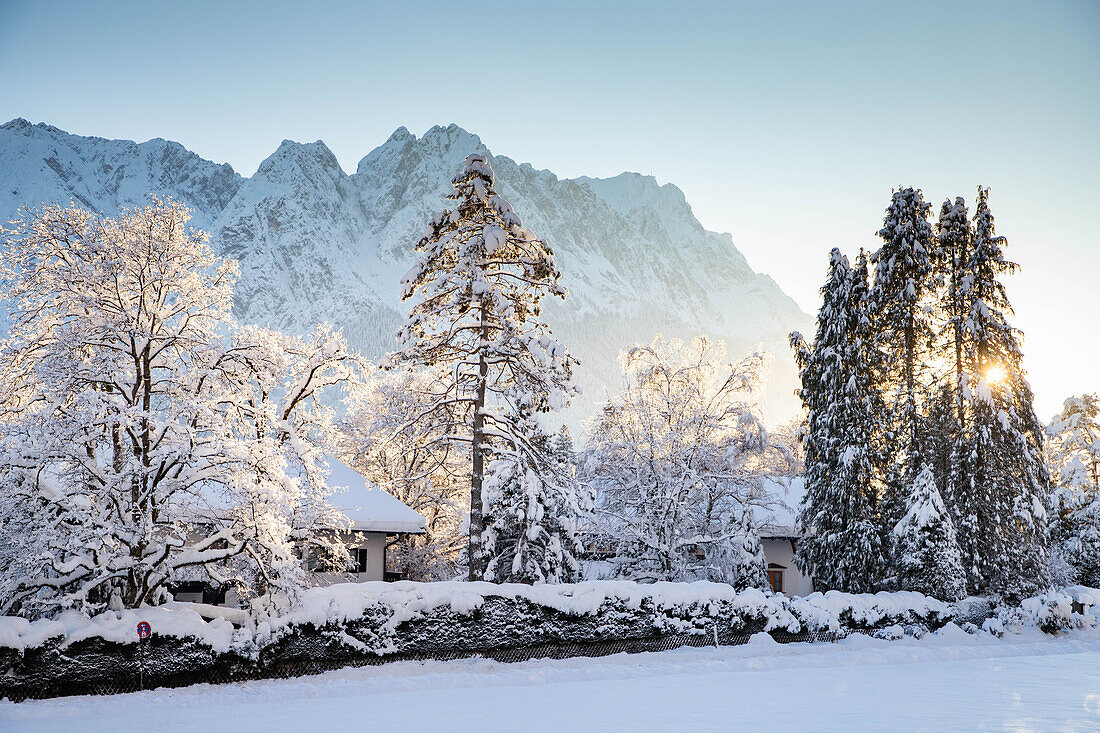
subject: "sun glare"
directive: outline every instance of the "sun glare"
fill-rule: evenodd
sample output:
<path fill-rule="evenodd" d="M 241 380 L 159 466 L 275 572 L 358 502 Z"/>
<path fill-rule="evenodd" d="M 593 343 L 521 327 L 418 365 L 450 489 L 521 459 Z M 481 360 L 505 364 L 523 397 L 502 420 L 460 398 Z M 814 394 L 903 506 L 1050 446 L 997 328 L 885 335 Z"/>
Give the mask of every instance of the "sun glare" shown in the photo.
<path fill-rule="evenodd" d="M 1002 365 L 993 365 L 986 371 L 986 381 L 991 384 L 996 384 L 1002 382 L 1006 379 L 1007 375 L 1006 371 Z"/>

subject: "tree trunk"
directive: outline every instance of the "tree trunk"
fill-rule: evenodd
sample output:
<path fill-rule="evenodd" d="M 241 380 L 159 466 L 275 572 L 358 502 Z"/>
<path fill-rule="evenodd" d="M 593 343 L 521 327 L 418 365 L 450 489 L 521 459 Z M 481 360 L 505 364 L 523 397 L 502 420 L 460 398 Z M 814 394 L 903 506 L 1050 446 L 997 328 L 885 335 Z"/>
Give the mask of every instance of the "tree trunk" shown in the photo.
<path fill-rule="evenodd" d="M 482 537 L 484 530 L 482 491 L 484 468 L 484 413 L 488 367 L 483 350 L 479 353 L 478 379 L 472 424 L 472 438 L 471 442 L 472 460 L 468 561 L 468 581 L 479 581 L 484 579 L 484 560 L 482 556 Z M 488 327 L 486 321 L 484 301 L 481 305 L 481 345 L 488 341 Z"/>

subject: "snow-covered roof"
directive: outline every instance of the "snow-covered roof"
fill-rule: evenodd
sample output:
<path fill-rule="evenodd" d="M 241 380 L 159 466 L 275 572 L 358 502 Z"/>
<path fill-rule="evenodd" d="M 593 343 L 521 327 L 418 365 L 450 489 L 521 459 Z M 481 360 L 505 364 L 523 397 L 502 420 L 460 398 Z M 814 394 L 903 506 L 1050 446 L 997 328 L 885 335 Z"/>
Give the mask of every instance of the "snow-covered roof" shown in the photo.
<path fill-rule="evenodd" d="M 368 481 L 360 474 L 336 458 L 330 456 L 326 461 L 330 471 L 327 484 L 335 490 L 329 498 L 330 503 L 348 517 L 354 530 L 393 533 L 425 533 L 425 518 L 392 495 Z"/>
<path fill-rule="evenodd" d="M 333 490 L 327 496 L 328 503 L 347 517 L 350 521 L 350 530 L 374 532 L 418 534 L 426 531 L 424 517 L 392 495 L 372 483 L 349 466 L 333 456 L 324 456 L 323 461 L 329 469 L 327 484 Z M 223 489 L 215 485 L 206 485 L 199 490 L 200 500 L 203 510 L 215 513 L 223 512 L 229 508 L 232 502 Z"/>
<path fill-rule="evenodd" d="M 764 478 L 764 487 L 772 496 L 775 501 L 774 505 L 765 510 L 757 510 L 756 518 L 760 525 L 759 536 L 767 538 L 793 538 L 802 537 L 802 532 L 796 527 L 796 519 L 800 503 L 805 495 L 806 490 L 804 477 L 792 477 L 790 478 Z"/>

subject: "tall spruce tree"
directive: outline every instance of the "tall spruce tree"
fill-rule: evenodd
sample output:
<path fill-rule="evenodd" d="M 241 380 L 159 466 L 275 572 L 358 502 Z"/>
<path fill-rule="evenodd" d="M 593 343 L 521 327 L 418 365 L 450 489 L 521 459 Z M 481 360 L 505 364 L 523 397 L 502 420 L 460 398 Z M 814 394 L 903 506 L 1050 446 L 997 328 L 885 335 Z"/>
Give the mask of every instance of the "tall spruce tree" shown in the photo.
<path fill-rule="evenodd" d="M 957 529 L 971 591 L 995 590 L 1011 595 L 1028 592 L 1044 583 L 1047 569 L 1046 545 L 1046 514 L 1043 501 L 1049 491 L 1049 473 L 1043 457 L 1042 426 L 1034 412 L 1033 395 L 1023 368 L 1019 332 L 1007 322 L 1012 310 L 1001 278 L 1018 267 L 1004 257 L 1005 238 L 997 235 L 988 202 L 988 189 L 979 188 L 973 224 L 972 245 L 966 264 L 964 291 L 967 302 L 964 357 L 967 385 L 964 392 L 968 420 L 960 436 L 959 455 L 965 475 L 961 484 L 952 487 L 955 510 L 960 520 Z"/>
<path fill-rule="evenodd" d="M 410 416 L 411 421 L 425 415 L 446 416 L 452 441 L 468 444 L 472 463 L 470 500 L 469 579 L 483 579 L 486 559 L 482 552 L 484 525 L 482 487 L 494 441 L 503 444 L 501 455 L 521 452 L 532 466 L 544 464 L 528 416 L 564 407 L 576 390 L 569 383 L 574 360 L 540 320 L 540 303 L 545 294 L 565 298 L 552 250 L 525 227 L 508 202 L 495 192 L 493 170 L 484 155 L 468 155 L 463 170 L 453 178 L 454 191 L 447 197 L 458 205 L 437 215 L 415 247 L 420 257 L 404 280 L 404 300 L 420 295 L 398 337 L 404 348 L 390 357 L 390 366 L 427 366 L 441 378 L 422 414 Z"/>
<path fill-rule="evenodd" d="M 944 500 L 956 523 L 962 522 L 957 495 L 966 482 L 966 466 L 964 436 L 967 420 L 967 394 L 969 385 L 966 361 L 968 332 L 966 326 L 970 310 L 969 292 L 970 280 L 966 274 L 972 246 L 972 233 L 967 205 L 962 197 L 956 197 L 953 203 L 948 198 L 943 202 L 936 228 L 939 247 L 937 260 L 943 287 L 938 309 L 943 317 L 940 339 L 941 347 L 951 361 L 951 366 L 947 377 L 941 381 L 930 409 L 929 436 L 933 455 L 929 456 L 944 487 Z"/>
<path fill-rule="evenodd" d="M 790 335 L 802 379 L 801 397 L 808 413 L 804 443 L 807 492 L 799 511 L 799 522 L 808 532 L 797 548 L 796 563 L 820 587 L 853 592 L 871 592 L 886 573 L 888 552 L 878 513 L 879 478 L 882 468 L 880 424 L 884 406 L 873 382 L 879 369 L 867 310 L 869 294 L 867 257 L 862 251 L 854 270 L 838 249 L 831 250 L 828 277 L 821 291 L 823 299 L 813 346 L 807 346 L 799 333 Z"/>
<path fill-rule="evenodd" d="M 952 205 L 949 199 L 943 202 L 936 228 L 939 247 L 938 261 L 941 266 L 945 288 L 939 307 L 946 317 L 942 334 L 945 346 L 952 359 L 952 376 L 950 388 L 957 423 L 960 430 L 965 422 L 965 408 L 964 391 L 966 387 L 966 371 L 964 367 L 964 357 L 965 323 L 968 316 L 968 304 L 964 288 L 966 282 L 965 268 L 970 256 L 971 242 L 971 231 L 966 203 L 962 197 L 957 197 Z"/>
<path fill-rule="evenodd" d="M 934 325 L 928 302 L 936 287 L 935 259 L 937 244 L 928 218 L 931 205 L 925 202 L 919 189 L 906 188 L 895 191 L 878 235 L 885 244 L 874 254 L 875 274 L 870 296 L 876 343 L 883 355 L 883 368 L 879 373 L 879 384 L 886 401 L 888 418 L 886 449 L 887 468 L 882 510 L 886 530 L 901 518 L 904 495 L 922 466 L 922 395 L 928 382 L 928 355 L 934 336 Z"/>

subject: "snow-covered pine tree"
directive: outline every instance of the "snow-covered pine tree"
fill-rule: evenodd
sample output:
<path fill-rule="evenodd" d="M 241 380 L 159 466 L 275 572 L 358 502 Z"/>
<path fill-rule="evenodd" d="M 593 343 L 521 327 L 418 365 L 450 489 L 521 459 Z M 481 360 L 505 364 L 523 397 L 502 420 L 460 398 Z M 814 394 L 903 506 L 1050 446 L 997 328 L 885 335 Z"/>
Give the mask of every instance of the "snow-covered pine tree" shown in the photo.
<path fill-rule="evenodd" d="M 966 462 L 961 441 L 966 424 L 966 394 L 969 386 L 965 357 L 968 349 L 965 325 L 969 314 L 969 280 L 966 276 L 966 267 L 970 255 L 972 235 L 967 206 L 963 197 L 956 197 L 954 202 L 947 198 L 942 204 L 936 230 L 939 247 L 936 262 L 943 288 L 937 310 L 943 318 L 937 345 L 951 358 L 951 369 L 932 395 L 927 433 L 929 442 L 928 461 L 933 463 L 943 486 L 945 503 L 957 523 L 960 519 L 955 496 L 957 487 L 964 484 Z"/>
<path fill-rule="evenodd" d="M 964 391 L 966 387 L 966 373 L 964 361 L 965 322 L 969 314 L 969 303 L 966 295 L 967 281 L 965 277 L 966 267 L 970 254 L 972 235 L 966 203 L 962 197 L 957 197 L 953 203 L 946 199 L 942 204 L 937 225 L 938 256 L 937 261 L 944 284 L 939 310 L 946 316 L 941 338 L 953 360 L 950 392 L 953 402 L 956 420 L 960 430 L 965 421 Z"/>
<path fill-rule="evenodd" d="M 533 435 L 524 433 L 526 422 L 513 416 L 559 409 L 567 405 L 576 389 L 569 384 L 574 360 L 540 320 L 540 301 L 546 294 L 565 298 L 552 250 L 523 225 L 509 204 L 494 191 L 494 173 L 484 155 L 468 155 L 463 170 L 453 178 L 454 191 L 447 197 L 458 204 L 435 217 L 415 248 L 420 257 L 404 279 L 403 299 L 419 298 L 397 336 L 403 348 L 391 356 L 390 366 L 425 366 L 442 377 L 426 413 L 443 413 L 453 426 L 452 439 L 468 444 L 471 457 L 469 562 L 469 579 L 482 580 L 486 561 L 481 549 L 484 526 L 482 493 L 486 461 L 495 440 L 528 451 Z"/>
<path fill-rule="evenodd" d="M 11 309 L 12 327 L 0 354 L 0 613 L 45 614 L 72 607 L 90 613 L 109 607 L 134 607 L 163 600 L 171 582 L 197 578 L 243 582 L 260 592 L 293 593 L 303 571 L 294 551 L 306 542 L 334 556 L 342 552 L 329 531 L 341 526 L 326 499 L 325 469 L 319 447 L 329 432 L 330 410 L 316 400 L 319 390 L 348 380 L 355 360 L 339 335 L 322 328 L 311 338 L 291 338 L 263 329 L 236 329 L 230 315 L 236 263 L 215 257 L 203 233 L 188 229 L 189 210 L 175 202 L 159 201 L 105 220 L 77 208 L 48 207 L 25 213 L 4 245 L 1 300 Z"/>
<path fill-rule="evenodd" d="M 516 418 L 532 423 L 522 433 L 532 436 L 527 447 L 515 445 L 495 453 L 484 482 L 484 495 L 486 527 L 483 550 L 486 560 L 485 579 L 496 582 L 547 583 L 572 582 L 578 578 L 579 566 L 576 555 L 580 548 L 577 535 L 581 518 L 591 512 L 592 506 L 578 486 L 571 464 L 561 462 L 554 445 L 554 437 L 542 432 L 530 414 Z"/>
<path fill-rule="evenodd" d="M 1063 580 L 1100 588 L 1100 397 L 1092 393 L 1066 399 L 1063 409 L 1047 427 L 1050 466 L 1054 486 L 1048 504 L 1051 510 L 1050 537 L 1052 551 L 1072 568 L 1072 576 Z"/>
<path fill-rule="evenodd" d="M 1005 238 L 997 235 L 988 203 L 988 189 L 979 188 L 973 223 L 972 247 L 966 264 L 965 293 L 968 300 L 964 361 L 967 373 L 966 408 L 968 418 L 960 437 L 959 455 L 964 462 L 964 481 L 952 487 L 954 507 L 959 519 L 956 528 L 971 591 L 995 590 L 1014 595 L 1032 590 L 1044 582 L 1047 569 L 1045 499 L 1049 490 L 1049 473 L 1043 457 L 1042 426 L 1034 412 L 1033 395 L 1023 368 L 1019 332 L 1007 322 L 1012 310 L 1001 278 L 1018 267 L 1004 257 Z"/>
<path fill-rule="evenodd" d="M 937 488 L 932 468 L 926 465 L 917 476 L 907 497 L 905 514 L 893 530 L 894 558 L 900 589 L 919 592 L 946 601 L 957 601 L 966 595 L 966 585 L 953 522 Z"/>
<path fill-rule="evenodd" d="M 763 488 L 762 479 L 773 454 L 783 451 L 764 429 L 751 401 L 762 377 L 766 355 L 757 353 L 736 364 L 725 364 L 725 345 L 702 336 L 687 344 L 658 336 L 650 346 L 636 346 L 620 355 L 628 385 L 622 393 L 610 399 L 592 423 L 590 440 L 580 460 L 583 481 L 593 488 L 597 497 L 597 543 L 612 548 L 617 575 L 633 580 L 707 580 L 725 582 L 753 576 L 756 571 L 739 567 L 746 559 L 745 507 L 767 507 L 775 501 Z"/>
<path fill-rule="evenodd" d="M 887 530 L 900 519 L 905 491 L 912 483 L 921 467 L 921 396 L 928 384 L 926 356 L 934 334 L 933 321 L 927 305 L 936 288 L 935 256 L 936 244 L 928 217 L 931 206 L 925 202 L 921 190 L 909 187 L 895 191 L 878 235 L 885 243 L 872 257 L 875 268 L 870 300 L 876 345 L 884 355 L 879 387 L 885 398 L 889 418 L 886 447 L 887 472 L 881 509 Z"/>
<path fill-rule="evenodd" d="M 732 557 L 722 563 L 723 567 L 728 568 L 725 581 L 738 590 L 753 588 L 764 590 L 769 589 L 766 558 L 751 504 L 745 504 L 739 513 L 735 538 L 729 545 Z"/>
<path fill-rule="evenodd" d="M 831 250 L 828 279 L 822 289 L 823 303 L 818 315 L 818 328 L 812 347 L 806 345 L 800 334 L 791 334 L 802 381 L 801 397 L 808 413 L 804 440 L 806 493 L 799 511 L 799 523 L 807 531 L 796 549 L 797 566 L 813 578 L 817 587 L 854 592 L 870 592 L 887 575 L 888 551 L 878 514 L 878 496 L 882 467 L 881 444 L 882 401 L 875 384 L 878 351 L 873 347 L 867 309 L 868 289 L 867 256 L 862 252 L 854 270 L 838 249 Z"/>

